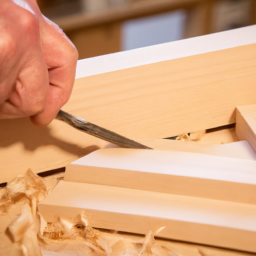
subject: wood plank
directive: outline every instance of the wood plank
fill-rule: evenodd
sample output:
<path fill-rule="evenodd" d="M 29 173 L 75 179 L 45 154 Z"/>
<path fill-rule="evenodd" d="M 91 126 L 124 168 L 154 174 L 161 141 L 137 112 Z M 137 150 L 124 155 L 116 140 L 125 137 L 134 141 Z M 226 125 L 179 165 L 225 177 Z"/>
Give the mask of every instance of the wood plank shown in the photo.
<path fill-rule="evenodd" d="M 117 147 L 117 146 L 80 132 L 66 125 L 61 122 L 55 121 L 48 127 L 44 128 L 37 128 L 32 125 L 28 119 L 19 119 L 17 120 L 1 120 L 0 133 L 1 140 L 0 143 L 0 167 L 5 171 L 0 172 L 0 184 L 9 181 L 18 175 L 26 172 L 29 168 L 38 173 L 64 167 L 68 164 L 98 149 L 102 148 Z M 197 143 L 191 143 L 180 141 L 157 139 L 147 139 L 133 138 L 136 140 L 155 149 L 180 151 L 200 153 L 254 160 L 255 154 L 247 143 L 243 142 L 233 143 L 225 145 L 201 145 Z M 215 132 L 210 134 L 205 142 L 214 142 L 215 144 L 222 141 L 229 141 L 230 136 L 234 133 L 228 130 L 219 135 L 220 139 L 216 138 Z M 13 131 L 18 127 L 18 131 Z M 71 137 L 66 137 L 67 133 Z M 4 138 L 1 134 L 5 134 Z M 214 136 L 213 140 L 210 136 Z"/>
<path fill-rule="evenodd" d="M 235 106 L 239 105 L 256 103 L 255 93 L 256 69 L 256 25 L 252 27 L 196 38 L 120 53 L 94 58 L 79 62 L 76 83 L 70 101 L 63 109 L 101 126 L 131 138 L 164 138 L 188 132 L 197 131 L 234 122 L 234 114 Z M 62 167 L 80 157 L 98 148 L 107 147 L 106 143 L 79 132 L 57 121 L 53 121 L 47 128 L 37 128 L 32 126 L 26 118 L 16 120 L 0 120 L 0 169 L 5 171 L 0 173 L 0 182 L 4 182 L 24 172 L 29 168 L 38 172 Z"/>
<path fill-rule="evenodd" d="M 38 173 L 64 167 L 68 164 L 98 149 L 102 148 L 117 147 L 117 146 L 93 137 L 75 130 L 61 122 L 54 121 L 54 129 L 51 129 L 53 123 L 47 128 L 37 128 L 32 125 L 28 119 L 20 119 L 18 120 L 1 120 L 0 131 L 6 135 L 0 142 L 0 167 L 5 171 L 0 172 L 0 184 L 9 181 L 18 175 L 26 172 L 29 168 Z M 157 139 L 147 139 L 133 138 L 155 149 L 180 151 L 200 153 L 255 160 L 255 153 L 248 144 L 244 142 L 232 143 L 229 145 L 218 145 L 214 146 L 208 145 L 200 145 L 196 143 L 191 143 L 180 141 Z M 220 136 L 222 142 L 226 135 L 229 139 L 230 134 L 227 130 L 222 137 Z M 207 140 L 217 142 L 215 134 L 213 132 L 214 139 L 211 140 L 209 136 Z M 14 132 L 12 128 L 19 127 L 18 131 Z M 67 137 L 66 134 L 72 134 L 72 138 Z"/>
<path fill-rule="evenodd" d="M 78 182 L 103 185 L 120 187 L 166 193 L 181 195 L 215 199 L 243 203 L 256 204 L 256 162 L 243 160 L 233 159 L 193 153 L 157 150 L 120 149 L 104 149 L 96 151 L 89 155 L 77 160 L 66 167 L 65 181 Z"/>
<path fill-rule="evenodd" d="M 216 52 L 158 63 L 82 78 L 76 80 L 76 88 L 69 102 L 64 109 L 106 128 L 129 137 L 165 138 L 188 132 L 192 132 L 230 124 L 235 122 L 235 107 L 239 105 L 256 103 L 255 93 L 256 71 L 256 44 Z M 229 96 L 232 90 L 232 97 Z"/>
<path fill-rule="evenodd" d="M 236 133 L 239 139 L 243 140 L 247 140 L 250 144 L 251 146 L 254 150 L 256 153 L 256 105 L 249 105 L 251 106 L 247 106 L 237 107 L 236 112 Z"/>
<path fill-rule="evenodd" d="M 90 226 L 135 233 L 144 234 L 151 230 L 155 230 L 163 226 L 167 227 L 158 235 L 161 237 L 223 247 L 247 251 L 256 252 L 256 206 L 222 201 L 188 197 L 168 194 L 97 185 L 83 183 L 69 182 L 61 181 L 47 198 L 39 204 L 39 211 L 49 223 L 57 216 L 73 217 L 84 211 L 88 219 Z"/>
<path fill-rule="evenodd" d="M 198 37 L 161 44 L 112 54 L 81 60 L 78 61 L 76 76 L 76 79 L 119 70 L 127 69 L 140 66 L 171 60 L 179 59 L 192 56 L 234 48 L 241 46 L 244 46 L 256 43 L 256 26 L 246 27 Z"/>

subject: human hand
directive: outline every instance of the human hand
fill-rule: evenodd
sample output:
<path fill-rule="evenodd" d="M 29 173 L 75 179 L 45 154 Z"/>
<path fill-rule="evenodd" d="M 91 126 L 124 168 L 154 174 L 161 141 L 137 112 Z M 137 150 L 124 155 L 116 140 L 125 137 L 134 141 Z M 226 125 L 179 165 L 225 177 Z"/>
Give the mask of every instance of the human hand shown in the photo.
<path fill-rule="evenodd" d="M 71 93 L 75 76 L 75 69 L 78 56 L 77 51 L 65 35 L 55 24 L 43 17 L 39 9 L 35 0 L 29 0 L 23 1 L 30 6 L 27 10 L 19 6 L 10 0 L 2 0 L 0 11 L 0 114 L 0 119 L 30 116 L 31 121 L 36 125 L 48 125 L 56 115 L 59 110 L 68 100 Z"/>

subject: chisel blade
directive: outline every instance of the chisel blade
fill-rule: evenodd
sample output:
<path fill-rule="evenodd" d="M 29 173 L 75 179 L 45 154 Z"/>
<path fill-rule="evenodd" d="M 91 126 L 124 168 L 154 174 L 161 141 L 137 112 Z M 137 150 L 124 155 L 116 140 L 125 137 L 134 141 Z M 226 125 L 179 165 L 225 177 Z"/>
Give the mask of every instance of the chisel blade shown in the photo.
<path fill-rule="evenodd" d="M 124 148 L 145 149 L 152 149 L 148 147 L 137 142 L 120 135 L 116 133 L 96 125 L 86 121 L 85 120 L 70 114 L 61 110 L 60 110 L 55 118 L 55 119 L 60 120 L 81 131 L 101 139 L 112 143 Z"/>

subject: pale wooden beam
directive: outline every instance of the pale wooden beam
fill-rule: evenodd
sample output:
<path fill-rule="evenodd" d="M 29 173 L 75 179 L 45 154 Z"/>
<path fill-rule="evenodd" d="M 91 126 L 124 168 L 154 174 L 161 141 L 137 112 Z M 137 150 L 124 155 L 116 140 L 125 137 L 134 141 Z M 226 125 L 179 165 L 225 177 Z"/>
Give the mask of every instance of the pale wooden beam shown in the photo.
<path fill-rule="evenodd" d="M 256 205 L 251 205 L 197 198 L 129 189 L 91 184 L 61 181 L 47 198 L 39 204 L 39 211 L 48 222 L 54 221 L 55 216 L 64 216 L 73 218 L 84 211 L 90 226 L 121 231 L 144 234 L 151 230 L 155 230 L 163 226 L 167 227 L 158 235 L 161 237 L 197 243 L 229 248 L 246 251 L 256 252 Z"/>
<path fill-rule="evenodd" d="M 255 151 L 256 153 L 256 105 L 248 105 L 250 106 L 245 106 L 237 107 L 236 112 L 236 133 L 239 139 L 242 140 L 247 140 Z"/>
<path fill-rule="evenodd" d="M 79 182 L 129 188 L 188 196 L 192 196 L 243 203 L 256 204 L 256 161 L 239 160 L 187 152 L 175 152 L 159 150 L 120 149 L 104 149 L 96 151 L 74 162 L 66 167 L 65 181 Z"/>
<path fill-rule="evenodd" d="M 3 171 L 0 174 L 0 183 L 8 182 L 19 174 L 24 173 L 30 168 L 37 173 L 47 171 L 58 168 L 63 167 L 81 157 L 101 148 L 117 147 L 117 146 L 80 132 L 60 122 L 54 124 L 54 129 L 44 128 L 37 129 L 31 124 L 29 120 L 20 119 L 18 120 L 9 120 L 1 121 L 0 130 L 5 131 L 5 136 L 0 143 L 0 165 Z M 136 140 L 155 149 L 171 150 L 201 153 L 254 160 L 256 154 L 252 153 L 251 148 L 247 143 L 241 142 L 235 144 L 225 145 L 200 145 L 197 143 L 191 143 L 180 141 L 153 139 L 149 139 L 133 138 Z M 225 140 L 230 142 L 230 137 L 234 133 L 227 130 L 218 139 L 214 133 L 207 136 L 206 141 L 217 143 Z M 15 124 L 19 129 L 15 134 L 11 128 L 10 124 Z M 211 139 L 212 134 L 214 138 Z"/>

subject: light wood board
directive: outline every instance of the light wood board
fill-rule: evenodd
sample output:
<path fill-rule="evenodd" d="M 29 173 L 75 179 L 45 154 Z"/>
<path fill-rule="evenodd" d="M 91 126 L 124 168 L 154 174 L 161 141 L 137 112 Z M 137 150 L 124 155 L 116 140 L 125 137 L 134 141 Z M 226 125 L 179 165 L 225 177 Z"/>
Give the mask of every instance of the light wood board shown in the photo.
<path fill-rule="evenodd" d="M 256 252 L 256 206 L 222 201 L 189 197 L 153 192 L 106 186 L 82 183 L 70 182 L 61 181 L 47 198 L 39 204 L 39 210 L 46 220 L 50 222 L 54 220 L 56 216 L 74 217 L 84 211 L 88 220 L 90 226 L 101 228 L 144 234 L 151 230 L 156 230 L 163 226 L 167 226 L 159 235 L 160 237 L 211 245 L 247 251 Z"/>
<path fill-rule="evenodd" d="M 91 122 L 130 138 L 163 138 L 188 132 L 198 131 L 235 122 L 235 106 L 240 105 L 256 104 L 256 67 L 256 25 L 252 27 L 201 37 L 150 47 L 127 52 L 114 54 L 109 57 L 104 56 L 79 62 L 78 69 L 79 70 L 71 98 L 64 110 L 77 115 Z M 0 182 L 5 182 L 19 174 L 23 173 L 29 168 L 36 172 L 40 172 L 56 168 L 62 167 L 78 158 L 99 148 L 103 148 L 108 145 L 100 140 L 79 132 L 57 121 L 53 121 L 47 128 L 37 128 L 32 126 L 26 118 L 17 120 L 0 120 L 0 167 L 1 171 Z"/>
<path fill-rule="evenodd" d="M 74 162 L 66 167 L 65 181 L 79 182 L 120 187 L 174 194 L 230 201 L 244 203 L 248 203 L 256 205 L 256 162 L 252 161 L 233 159 L 194 153 L 157 150 L 120 149 L 105 149 L 99 150 Z"/>
<path fill-rule="evenodd" d="M 76 80 L 75 89 L 69 102 L 63 109 L 87 120 L 128 137 L 155 138 L 165 138 L 188 132 L 193 132 L 225 125 L 235 123 L 235 106 L 241 105 L 256 104 L 256 86 L 256 44 L 253 44 L 184 58 L 166 61 L 82 78 Z"/>
<path fill-rule="evenodd" d="M 26 172 L 29 168 L 38 173 L 63 167 L 72 162 L 98 149 L 102 148 L 117 147 L 117 146 L 80 132 L 60 122 L 54 121 L 56 129 L 44 128 L 35 128 L 28 120 L 18 119 L 20 120 L 1 121 L 0 131 L 4 132 L 6 136 L 0 143 L 0 166 L 3 171 L 0 172 L 0 183 L 7 182 L 14 178 L 18 175 Z M 145 139 L 133 138 L 144 144 L 155 149 L 169 150 L 202 153 L 230 157 L 255 160 L 256 158 L 255 152 L 251 148 L 246 142 L 240 142 L 221 145 L 200 145 L 199 143 L 159 139 Z M 230 138 L 233 138 L 233 131 L 228 128 L 225 132 L 216 138 L 215 133 L 211 133 L 207 138 L 210 142 L 217 143 L 223 141 L 230 141 Z M 10 123 L 17 125 L 18 129 L 14 134 L 10 127 Z M 72 142 L 70 139 L 66 134 L 72 134 Z M 210 139 L 212 135 L 215 139 Z"/>
<path fill-rule="evenodd" d="M 256 105 L 251 105 L 247 106 L 237 107 L 236 114 L 236 133 L 239 139 L 243 140 L 247 140 L 250 144 L 251 146 L 254 150 L 256 153 Z"/>
<path fill-rule="evenodd" d="M 1 121 L 0 131 L 3 131 L 6 135 L 0 143 L 0 165 L 3 171 L 0 174 L 0 183 L 9 181 L 18 175 L 24 173 L 30 168 L 37 173 L 63 167 L 72 162 L 100 148 L 117 147 L 117 146 L 80 132 L 60 122 L 54 121 L 55 129 L 48 128 L 35 128 L 28 120 L 21 119 L 17 120 L 9 120 Z M 256 160 L 256 155 L 247 142 L 240 142 L 221 145 L 201 145 L 196 142 L 188 142 L 159 139 L 145 139 L 133 138 L 152 148 L 157 149 L 192 152 L 247 159 Z M 216 144 L 225 141 L 231 142 L 233 137 L 233 129 L 225 129 L 225 133 L 219 131 L 209 134 L 204 141 Z M 10 124 L 17 125 L 18 129 L 15 133 L 10 128 Z M 72 134 L 72 142 L 70 139 L 66 134 Z"/>

